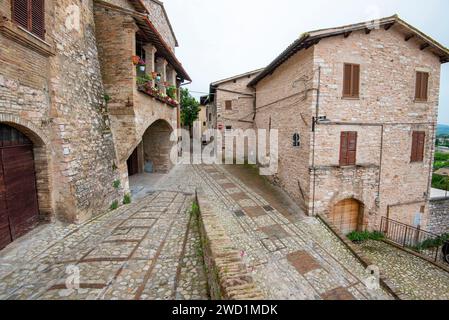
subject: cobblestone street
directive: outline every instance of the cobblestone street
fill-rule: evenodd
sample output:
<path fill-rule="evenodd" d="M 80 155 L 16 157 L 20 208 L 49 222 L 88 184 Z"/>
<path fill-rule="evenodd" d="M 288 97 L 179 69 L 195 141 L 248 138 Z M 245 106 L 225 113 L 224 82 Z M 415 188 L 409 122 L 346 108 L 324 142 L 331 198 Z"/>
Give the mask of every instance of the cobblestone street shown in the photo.
<path fill-rule="evenodd" d="M 190 208 L 193 202 L 193 195 L 173 192 L 157 192 L 132 205 L 126 206 L 97 218 L 81 226 L 64 226 L 57 224 L 42 227 L 3 251 L 0 257 L 0 299 L 170 299 L 208 299 L 208 294 L 202 259 L 198 254 L 199 240 L 196 225 L 190 219 Z M 79 268 L 80 290 L 68 290 L 66 286 L 67 279 L 71 279 L 67 271 L 73 270 L 72 266 Z"/>
<path fill-rule="evenodd" d="M 418 300 L 449 300 L 449 274 L 441 269 L 415 256 L 382 242 L 373 241 L 369 241 L 361 245 L 363 252 L 370 258 L 372 262 L 379 266 L 385 274 L 409 299 Z"/>
<path fill-rule="evenodd" d="M 3 251 L 0 256 L 0 299 L 207 299 L 208 295 L 197 227 L 190 219 L 190 210 L 196 188 L 202 188 L 213 205 L 223 226 L 242 255 L 256 282 L 270 299 L 345 299 L 392 299 L 383 289 L 369 290 L 364 283 L 368 275 L 362 265 L 327 227 L 317 219 L 305 216 L 277 191 L 247 167 L 211 166 L 178 166 L 168 175 L 138 179 L 141 184 L 154 180 L 154 184 L 136 187 L 136 203 L 106 214 L 80 226 L 64 226 L 58 223 L 41 227 Z M 67 266 L 77 266 L 80 270 L 81 291 L 66 290 Z M 425 282 L 430 286 L 423 298 L 432 298 L 434 291 L 443 296 L 448 287 L 437 283 L 441 274 L 434 273 L 436 283 Z"/>

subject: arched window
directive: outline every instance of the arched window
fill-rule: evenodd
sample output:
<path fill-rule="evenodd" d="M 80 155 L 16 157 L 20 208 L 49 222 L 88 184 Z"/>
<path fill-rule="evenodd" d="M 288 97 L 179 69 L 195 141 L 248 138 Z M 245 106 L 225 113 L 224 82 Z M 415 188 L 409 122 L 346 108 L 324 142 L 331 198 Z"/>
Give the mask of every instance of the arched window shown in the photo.
<path fill-rule="evenodd" d="M 293 146 L 296 147 L 300 147 L 301 143 L 300 142 L 300 135 L 297 133 L 296 132 L 293 136 Z"/>

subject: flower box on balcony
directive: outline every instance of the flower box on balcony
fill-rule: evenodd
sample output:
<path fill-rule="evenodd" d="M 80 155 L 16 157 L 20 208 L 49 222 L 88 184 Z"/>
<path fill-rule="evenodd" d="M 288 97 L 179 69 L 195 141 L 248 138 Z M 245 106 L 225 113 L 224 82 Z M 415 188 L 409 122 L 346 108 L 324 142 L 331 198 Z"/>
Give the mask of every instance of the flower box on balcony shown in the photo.
<path fill-rule="evenodd" d="M 158 88 L 154 87 L 152 87 L 150 83 L 146 83 L 146 84 L 138 86 L 138 90 L 141 92 L 146 94 L 154 98 L 159 101 L 168 105 L 175 108 L 179 106 L 179 102 L 160 92 Z"/>

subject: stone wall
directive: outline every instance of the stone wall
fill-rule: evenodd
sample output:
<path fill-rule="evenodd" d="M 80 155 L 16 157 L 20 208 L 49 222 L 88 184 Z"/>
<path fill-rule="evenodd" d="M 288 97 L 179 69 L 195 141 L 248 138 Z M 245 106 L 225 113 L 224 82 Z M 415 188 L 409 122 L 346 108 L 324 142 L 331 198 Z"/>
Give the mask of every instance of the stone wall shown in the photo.
<path fill-rule="evenodd" d="M 311 146 L 312 110 L 312 98 L 314 94 L 313 72 L 313 47 L 297 54 L 278 68 L 274 73 L 261 81 L 256 87 L 257 104 L 256 129 L 279 129 L 279 167 L 278 174 L 268 178 L 287 192 L 291 198 L 305 210 L 307 210 L 311 192 L 309 188 L 310 180 L 309 171 Z M 300 147 L 293 146 L 293 137 L 296 132 L 300 135 Z"/>
<path fill-rule="evenodd" d="M 117 165 L 125 190 L 129 189 L 128 171 L 126 162 L 133 152 L 142 142 L 143 137 L 151 126 L 158 120 L 163 120 L 168 123 L 172 131 L 178 127 L 178 109 L 167 105 L 137 90 L 136 80 L 137 76 L 136 68 L 132 63 L 131 57 L 136 53 L 136 34 L 138 28 L 132 17 L 123 13 L 95 6 L 95 18 L 97 41 L 101 65 L 102 76 L 106 92 L 110 99 L 108 106 L 109 115 L 117 156 Z M 164 159 L 163 172 L 170 168 L 170 164 L 166 164 Z M 161 154 L 161 150 L 153 150 L 155 158 Z M 150 69 L 154 66 L 150 64 L 146 67 Z M 154 136 L 150 139 L 159 139 Z M 147 160 L 152 156 L 148 154 Z M 151 45 L 147 47 L 153 49 Z"/>
<path fill-rule="evenodd" d="M 427 227 L 427 231 L 437 234 L 445 234 L 449 233 L 449 198 L 443 198 L 441 199 L 432 199 L 430 202 L 430 212 Z"/>
<path fill-rule="evenodd" d="M 166 14 L 165 9 L 163 3 L 157 0 L 144 0 L 145 5 L 149 12 L 149 16 L 151 21 L 161 35 L 162 37 L 169 46 L 174 51 L 177 45 L 177 41 L 174 34 L 167 15 Z"/>
<path fill-rule="evenodd" d="M 1 121 L 16 127 L 29 136 L 35 146 L 36 175 L 40 213 L 43 219 L 48 220 L 57 217 L 61 220 L 72 222 L 80 222 L 108 209 L 113 200 L 121 198 L 122 194 L 112 188 L 113 181 L 119 177 L 114 170 L 115 153 L 112 137 L 105 121 L 104 108 L 103 89 L 96 46 L 92 1 L 77 1 L 65 0 L 56 2 L 46 1 L 46 33 L 44 41 L 34 37 L 15 26 L 10 19 L 11 14 L 10 1 L 2 1 L 0 7 L 2 17 L 0 29 L 0 58 L 2 66 L 0 70 L 0 107 Z M 79 8 L 79 29 L 66 21 L 72 11 L 68 8 Z"/>
<path fill-rule="evenodd" d="M 200 210 L 199 217 L 200 228 L 206 268 L 211 297 L 214 300 L 262 300 L 266 298 L 263 293 L 254 282 L 253 278 L 248 272 L 247 267 L 243 262 L 239 252 L 233 245 L 229 237 L 224 230 L 209 201 L 202 190 L 197 190 L 197 202 Z"/>
<path fill-rule="evenodd" d="M 59 216 L 63 219 L 72 222 L 81 222 L 108 209 L 114 199 L 122 198 L 122 194 L 113 188 L 113 181 L 119 178 L 118 173 L 114 168 L 116 157 L 113 139 L 104 115 L 105 109 L 104 92 L 97 49 L 92 0 L 80 2 L 75 0 L 66 0 L 54 2 L 54 26 L 46 29 L 56 43 L 56 55 L 50 59 L 50 90 L 52 94 L 52 142 L 55 147 L 53 156 L 54 160 L 54 170 L 60 174 L 56 180 L 56 208 Z M 67 9 L 70 5 L 79 8 L 80 16 L 80 24 L 78 29 L 67 24 Z"/>
<path fill-rule="evenodd" d="M 321 77 L 319 115 L 324 116 L 334 124 L 316 126 L 315 163 L 320 166 L 320 173 L 316 185 L 315 213 L 329 214 L 335 201 L 347 198 L 355 198 L 364 203 L 366 210 L 365 217 L 373 229 L 380 221 L 380 217 L 390 214 L 390 218 L 409 224 L 415 224 L 417 214 L 421 216 L 422 227 L 426 225 L 428 210 L 429 181 L 434 150 L 433 145 L 439 93 L 440 69 L 440 59 L 429 51 L 422 51 L 416 41 L 404 41 L 404 34 L 394 26 L 389 30 L 379 29 L 367 34 L 363 31 L 354 32 L 347 38 L 342 36 L 324 39 L 315 47 L 314 62 L 314 70 L 321 66 Z M 351 168 L 338 168 L 339 146 L 340 131 L 358 131 L 357 167 Z M 343 73 L 344 63 L 355 63 L 361 66 L 360 99 L 342 99 Z M 429 99 L 427 103 L 418 103 L 414 101 L 416 71 L 426 71 L 430 72 L 429 91 Z M 426 148 L 423 162 L 410 163 L 413 131 L 426 131 Z"/>

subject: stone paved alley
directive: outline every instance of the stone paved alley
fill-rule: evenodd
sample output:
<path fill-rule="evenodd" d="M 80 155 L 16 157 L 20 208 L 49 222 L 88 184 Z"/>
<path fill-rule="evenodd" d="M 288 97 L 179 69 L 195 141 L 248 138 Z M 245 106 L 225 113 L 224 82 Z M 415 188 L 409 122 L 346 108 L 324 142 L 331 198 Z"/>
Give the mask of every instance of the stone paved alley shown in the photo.
<path fill-rule="evenodd" d="M 196 223 L 190 220 L 190 211 L 196 188 L 202 188 L 213 205 L 220 220 L 237 248 L 242 251 L 242 255 L 255 280 L 269 299 L 392 299 L 384 290 L 369 290 L 363 283 L 367 276 L 365 269 L 349 251 L 318 219 L 306 217 L 274 188 L 266 184 L 249 169 L 244 167 L 210 166 L 177 166 L 169 175 L 156 177 L 140 177 L 140 184 L 152 181 L 153 185 L 134 188 L 136 202 L 99 217 L 81 226 L 65 226 L 58 224 L 43 226 L 0 253 L 0 299 L 207 299 L 208 295 Z M 81 291 L 67 290 L 65 286 L 67 266 L 75 265 L 80 268 Z"/>

